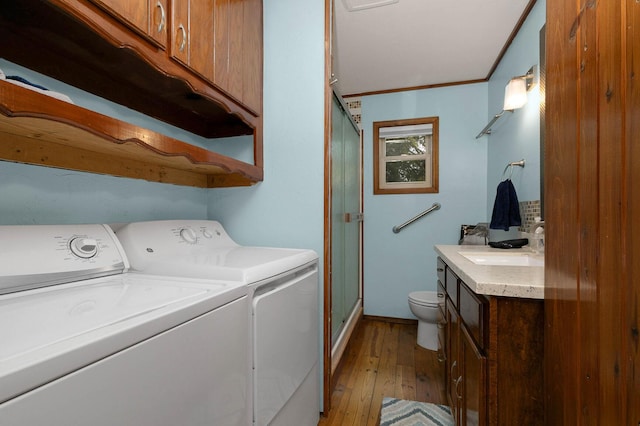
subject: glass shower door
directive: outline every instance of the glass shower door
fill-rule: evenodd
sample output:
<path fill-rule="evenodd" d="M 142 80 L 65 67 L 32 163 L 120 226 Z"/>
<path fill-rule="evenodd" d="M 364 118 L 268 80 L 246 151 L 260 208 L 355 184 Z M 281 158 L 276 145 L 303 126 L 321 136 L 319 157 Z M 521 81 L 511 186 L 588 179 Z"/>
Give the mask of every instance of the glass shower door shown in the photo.
<path fill-rule="evenodd" d="M 331 220 L 332 224 L 331 265 L 332 277 L 332 307 L 331 311 L 332 347 L 336 342 L 350 315 L 360 300 L 360 230 L 361 226 L 360 201 L 361 174 L 360 161 L 360 138 L 359 131 L 353 125 L 348 114 L 334 95 L 332 111 L 332 146 L 331 150 L 332 180 Z"/>

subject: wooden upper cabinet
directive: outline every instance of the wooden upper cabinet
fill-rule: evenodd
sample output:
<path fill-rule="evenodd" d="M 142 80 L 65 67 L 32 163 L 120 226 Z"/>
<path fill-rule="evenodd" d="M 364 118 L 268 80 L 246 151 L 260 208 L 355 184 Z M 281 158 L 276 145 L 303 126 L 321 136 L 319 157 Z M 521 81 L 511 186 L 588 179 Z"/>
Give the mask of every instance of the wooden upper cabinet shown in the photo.
<path fill-rule="evenodd" d="M 91 0 L 95 3 L 102 7 L 114 16 L 143 35 L 150 38 L 161 47 L 165 47 L 167 42 L 167 33 L 168 15 L 167 0 Z"/>
<path fill-rule="evenodd" d="M 213 0 L 215 4 L 214 13 L 214 43 L 215 69 L 213 82 L 218 86 L 252 110 L 258 112 L 262 111 L 262 62 L 263 58 L 262 35 L 262 0 Z"/>
<path fill-rule="evenodd" d="M 120 21 L 162 48 L 168 47 L 169 56 L 217 87 L 257 115 L 262 113 L 262 70 L 263 56 L 262 33 L 262 0 L 90 0 L 108 12 Z"/>
<path fill-rule="evenodd" d="M 172 21 L 172 37 L 170 54 L 174 58 L 256 113 L 261 113 L 262 94 L 262 0 L 173 0 L 172 5 L 173 14 Z"/>
<path fill-rule="evenodd" d="M 244 2 L 242 34 L 243 32 L 242 55 L 242 65 L 241 65 L 243 80 L 241 101 L 247 106 L 255 111 L 262 112 L 262 94 L 263 76 L 262 72 L 263 62 L 263 37 L 262 14 L 262 0 L 245 0 Z"/>

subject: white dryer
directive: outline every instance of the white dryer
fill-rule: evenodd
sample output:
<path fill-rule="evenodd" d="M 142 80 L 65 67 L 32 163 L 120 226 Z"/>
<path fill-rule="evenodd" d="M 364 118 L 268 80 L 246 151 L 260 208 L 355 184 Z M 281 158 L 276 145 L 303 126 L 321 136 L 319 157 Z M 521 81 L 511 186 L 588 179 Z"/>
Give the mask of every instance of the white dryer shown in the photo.
<path fill-rule="evenodd" d="M 217 221 L 194 220 L 174 220 L 130 223 L 115 231 L 131 263 L 131 269 L 142 273 L 217 280 L 243 283 L 249 290 L 252 305 L 247 315 L 251 318 L 253 386 L 252 418 L 255 425 L 314 426 L 318 423 L 320 392 L 318 362 L 319 354 L 318 255 L 312 250 L 241 246 L 234 242 Z"/>
<path fill-rule="evenodd" d="M 229 334 L 227 324 L 247 325 L 248 298 L 246 288 L 233 283 L 127 273 L 128 263 L 122 249 L 110 228 L 103 225 L 28 226 L 0 226 L 0 389 L 0 423 L 4 426 L 78 426 L 82 425 L 191 426 L 248 424 L 247 406 L 250 380 L 246 370 L 248 362 L 248 332 L 241 336 Z"/>

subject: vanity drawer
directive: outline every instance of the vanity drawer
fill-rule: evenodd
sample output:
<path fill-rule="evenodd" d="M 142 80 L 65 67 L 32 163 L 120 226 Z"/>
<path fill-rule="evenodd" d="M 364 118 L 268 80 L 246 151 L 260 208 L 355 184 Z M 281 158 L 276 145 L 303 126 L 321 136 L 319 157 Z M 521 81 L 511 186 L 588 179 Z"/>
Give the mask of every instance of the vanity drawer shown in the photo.
<path fill-rule="evenodd" d="M 437 259 L 437 273 L 438 281 L 444 284 L 445 282 L 445 271 L 446 265 L 443 260 L 439 257 Z"/>
<path fill-rule="evenodd" d="M 458 284 L 460 280 L 454 272 L 450 268 L 446 268 L 446 273 L 445 286 L 446 292 L 455 308 L 458 308 Z"/>
<path fill-rule="evenodd" d="M 437 294 L 438 304 L 442 317 L 444 318 L 445 311 L 446 291 L 444 287 L 444 285 L 442 281 L 438 281 L 437 286 Z"/>
<path fill-rule="evenodd" d="M 488 300 L 484 297 L 475 293 L 462 282 L 459 283 L 459 311 L 462 321 L 465 325 L 469 333 L 478 346 L 483 350 L 487 349 L 488 341 L 488 310 L 489 304 Z"/>

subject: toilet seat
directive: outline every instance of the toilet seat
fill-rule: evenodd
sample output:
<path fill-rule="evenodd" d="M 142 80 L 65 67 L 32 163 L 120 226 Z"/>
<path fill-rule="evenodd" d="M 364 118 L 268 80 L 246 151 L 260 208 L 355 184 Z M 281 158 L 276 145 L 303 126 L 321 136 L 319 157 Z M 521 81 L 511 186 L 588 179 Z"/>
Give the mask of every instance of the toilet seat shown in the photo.
<path fill-rule="evenodd" d="M 438 306 L 438 301 L 437 292 L 433 291 L 416 291 L 409 294 L 409 301 L 418 305 L 429 307 L 434 307 Z"/>

